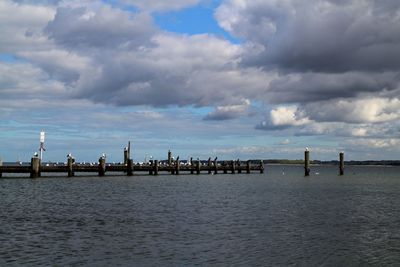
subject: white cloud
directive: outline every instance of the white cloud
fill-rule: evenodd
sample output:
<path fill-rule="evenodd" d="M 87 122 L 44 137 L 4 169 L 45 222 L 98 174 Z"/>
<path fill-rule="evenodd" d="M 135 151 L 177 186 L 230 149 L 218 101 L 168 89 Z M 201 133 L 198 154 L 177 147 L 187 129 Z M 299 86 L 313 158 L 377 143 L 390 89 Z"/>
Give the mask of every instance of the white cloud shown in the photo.
<path fill-rule="evenodd" d="M 304 109 L 305 113 L 312 119 L 318 121 L 331 121 L 353 123 L 378 123 L 396 120 L 400 118 L 400 100 L 397 98 L 391 98 L 369 97 L 358 99 L 334 100 L 325 102 L 321 102 L 306 105 Z"/>
<path fill-rule="evenodd" d="M 8 0 L 0 1 L 0 37 L 0 53 L 12 53 L 23 50 L 27 50 L 31 51 L 33 50 L 51 47 L 51 43 L 48 41 L 47 37 L 42 34 L 42 29 L 54 16 L 56 12 L 54 7 L 37 6 L 25 4 L 18 4 Z"/>
<path fill-rule="evenodd" d="M 276 108 L 270 111 L 270 115 L 271 121 L 274 126 L 296 126 L 303 125 L 309 123 L 309 119 L 307 118 L 302 117 L 299 113 L 298 108 L 295 106 L 284 106 Z"/>
<path fill-rule="evenodd" d="M 222 106 L 217 106 L 214 111 L 211 112 L 203 119 L 208 120 L 223 120 L 234 119 L 239 117 L 248 115 L 248 110 L 251 104 L 251 101 L 247 99 L 242 99 L 242 103 L 238 104 Z"/>

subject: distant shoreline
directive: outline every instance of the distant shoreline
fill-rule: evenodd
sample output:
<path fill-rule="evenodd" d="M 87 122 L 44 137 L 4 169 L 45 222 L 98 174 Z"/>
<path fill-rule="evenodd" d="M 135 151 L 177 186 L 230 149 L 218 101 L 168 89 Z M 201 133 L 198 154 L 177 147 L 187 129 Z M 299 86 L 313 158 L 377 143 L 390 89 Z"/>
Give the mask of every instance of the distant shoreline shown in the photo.
<path fill-rule="evenodd" d="M 376 161 L 369 160 L 365 161 L 344 161 L 345 165 L 350 166 L 400 166 L 400 160 L 388 160 Z M 301 160 L 297 160 L 275 159 L 265 159 L 267 160 L 263 160 L 264 164 L 275 165 L 299 165 L 303 166 L 305 161 Z M 314 160 L 309 163 L 313 165 L 331 166 L 335 166 L 339 165 L 339 161 L 335 160 L 329 161 L 327 161 Z"/>

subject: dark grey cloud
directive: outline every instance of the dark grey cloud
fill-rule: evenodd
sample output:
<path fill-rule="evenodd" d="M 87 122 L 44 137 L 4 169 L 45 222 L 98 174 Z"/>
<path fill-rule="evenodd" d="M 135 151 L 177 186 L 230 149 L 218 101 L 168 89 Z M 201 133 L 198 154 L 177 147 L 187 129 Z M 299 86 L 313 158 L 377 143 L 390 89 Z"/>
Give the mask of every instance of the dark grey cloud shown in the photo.
<path fill-rule="evenodd" d="M 386 95 L 400 87 L 400 75 L 396 72 L 373 73 L 357 72 L 335 73 L 316 73 L 308 72 L 306 73 L 297 73 L 284 75 L 272 81 L 269 85 L 269 89 L 265 96 L 269 102 L 276 103 L 311 103 L 317 101 L 324 101 L 333 99 L 352 98 L 357 97 L 363 94 L 378 94 L 384 91 Z"/>
<path fill-rule="evenodd" d="M 320 0 L 307 1 L 294 0 L 290 1 L 246 1 L 243 5 L 236 1 L 226 1 L 218 10 L 216 16 L 223 27 L 234 35 L 244 38 L 263 47 L 264 51 L 256 55 L 246 58 L 245 64 L 261 66 L 267 68 L 278 68 L 291 71 L 334 72 L 361 71 L 383 71 L 400 69 L 400 57 L 397 56 L 400 49 L 400 19 L 398 15 L 400 8 L 400 1 L 376 1 L 372 0 L 358 1 L 334 1 Z"/>
<path fill-rule="evenodd" d="M 149 40 L 157 30 L 150 15 L 144 13 L 134 14 L 107 6 L 104 6 L 96 10 L 92 10 L 85 7 L 62 7 L 58 8 L 54 19 L 50 21 L 45 29 L 45 33 L 58 44 L 70 49 L 101 48 L 106 47 L 116 49 L 132 49 L 140 46 L 150 44 Z"/>

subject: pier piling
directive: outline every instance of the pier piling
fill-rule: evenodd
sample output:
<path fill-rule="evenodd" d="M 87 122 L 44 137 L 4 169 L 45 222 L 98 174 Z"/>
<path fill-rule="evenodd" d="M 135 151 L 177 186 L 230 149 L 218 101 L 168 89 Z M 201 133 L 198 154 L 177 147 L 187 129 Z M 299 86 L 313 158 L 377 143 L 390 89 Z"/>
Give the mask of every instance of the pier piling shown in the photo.
<path fill-rule="evenodd" d="M 36 157 L 32 157 L 34 158 L 31 158 L 31 165 L 30 178 L 36 178 L 40 177 L 40 164 L 41 166 L 40 158 Z"/>
<path fill-rule="evenodd" d="M 339 174 L 340 176 L 344 175 L 344 152 L 340 152 L 339 155 Z"/>
<path fill-rule="evenodd" d="M 196 174 L 200 174 L 201 168 L 201 164 L 200 160 L 197 160 L 196 169 Z"/>
<path fill-rule="evenodd" d="M 70 155 L 67 159 L 67 163 L 68 177 L 72 177 L 74 176 L 73 165 L 75 161 L 76 160 L 72 157 Z"/>
<path fill-rule="evenodd" d="M 211 156 L 210 158 L 209 156 L 208 163 L 208 174 L 211 174 L 212 170 Z"/>
<path fill-rule="evenodd" d="M 133 176 L 133 161 L 132 159 L 128 159 L 127 166 L 127 175 L 129 176 Z"/>
<path fill-rule="evenodd" d="M 128 147 L 124 148 L 124 165 L 126 166 L 128 163 L 128 158 L 129 160 L 128 155 L 128 148 L 126 148 Z"/>
<path fill-rule="evenodd" d="M 168 150 L 168 166 L 171 166 L 172 164 L 172 154 L 170 150 Z"/>
<path fill-rule="evenodd" d="M 232 160 L 231 163 L 231 173 L 234 174 L 235 174 L 235 161 Z"/>
<path fill-rule="evenodd" d="M 310 150 L 306 149 L 304 155 L 304 162 L 305 176 L 309 176 L 310 174 L 310 164 L 309 155 L 309 151 Z"/>
<path fill-rule="evenodd" d="M 154 163 L 154 168 L 153 166 L 154 174 L 154 175 L 158 175 L 159 168 L 157 167 L 159 167 L 158 162 L 158 160 L 155 160 Z"/>
<path fill-rule="evenodd" d="M 99 160 L 98 170 L 98 174 L 100 177 L 105 176 L 106 170 L 106 161 L 105 157 L 100 157 Z"/>
<path fill-rule="evenodd" d="M 175 171 L 175 174 L 178 175 L 180 174 L 180 166 L 179 155 L 175 163 L 175 169 L 176 167 Z"/>
<path fill-rule="evenodd" d="M 250 168 L 250 161 L 249 159 L 246 163 L 246 173 L 249 174 L 250 174 L 251 169 Z"/>
<path fill-rule="evenodd" d="M 194 167 L 193 163 L 193 159 L 191 156 L 190 161 L 190 170 L 191 174 L 195 174 L 194 173 L 193 167 Z"/>
<path fill-rule="evenodd" d="M 218 174 L 218 169 L 217 156 L 214 160 L 214 174 Z"/>
<path fill-rule="evenodd" d="M 237 161 L 238 171 L 238 173 L 241 174 L 242 172 L 241 166 L 241 162 L 239 158 Z"/>
<path fill-rule="evenodd" d="M 226 174 L 228 173 L 227 166 L 227 162 L 225 161 L 224 160 L 223 165 L 224 169 L 223 167 L 223 173 Z"/>
<path fill-rule="evenodd" d="M 153 175 L 153 160 L 150 160 L 149 163 L 150 167 L 151 166 L 149 171 L 149 175 Z"/>
<path fill-rule="evenodd" d="M 259 166 L 260 170 L 260 174 L 263 174 L 264 172 L 264 165 L 263 160 L 260 160 Z"/>

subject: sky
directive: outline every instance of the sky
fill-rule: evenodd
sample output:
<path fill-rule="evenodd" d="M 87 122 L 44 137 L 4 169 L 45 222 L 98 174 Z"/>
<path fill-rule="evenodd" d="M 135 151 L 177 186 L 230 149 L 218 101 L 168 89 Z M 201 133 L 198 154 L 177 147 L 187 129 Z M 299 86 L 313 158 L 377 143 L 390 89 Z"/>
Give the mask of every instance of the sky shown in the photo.
<path fill-rule="evenodd" d="M 346 160 L 371 160 L 400 159 L 400 0 L 171 0 L 167 1 L 153 0 L 69 0 L 0 0 L 0 155 L 4 161 L 28 160 L 39 147 L 39 132 L 46 131 L 44 161 L 65 161 L 67 153 L 72 153 L 78 161 L 96 161 L 103 152 L 107 154 L 108 161 L 123 161 L 123 149 L 131 140 L 133 160 L 142 161 L 146 158 L 165 159 L 169 149 L 183 160 L 190 157 L 206 159 L 217 156 L 221 159 L 302 158 L 305 147 L 311 149 L 311 159 L 336 160 L 339 152 L 344 151 Z"/>

